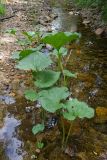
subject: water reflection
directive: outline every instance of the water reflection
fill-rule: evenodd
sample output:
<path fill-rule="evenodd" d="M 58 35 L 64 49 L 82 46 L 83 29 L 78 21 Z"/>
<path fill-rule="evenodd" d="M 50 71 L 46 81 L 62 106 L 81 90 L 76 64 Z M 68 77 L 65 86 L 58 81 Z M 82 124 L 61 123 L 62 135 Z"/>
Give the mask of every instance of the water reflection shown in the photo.
<path fill-rule="evenodd" d="M 52 23 L 52 30 L 54 30 L 65 31 L 65 27 L 66 29 L 66 31 L 70 31 L 72 32 L 77 31 L 77 28 L 78 16 L 74 15 L 69 15 L 69 13 L 68 12 L 64 12 L 62 8 L 53 8 L 53 12 L 57 14 L 58 16 L 57 20 L 54 20 Z"/>
<path fill-rule="evenodd" d="M 9 160 L 23 160 L 23 157 L 24 153 L 22 149 L 23 146 L 23 142 L 20 140 L 19 140 L 17 132 L 17 127 L 20 126 L 21 122 L 21 121 L 16 119 L 13 115 L 11 115 L 8 113 L 4 119 L 4 125 L 0 130 L 0 142 L 3 142 L 4 144 L 5 151 L 6 155 L 7 156 Z"/>

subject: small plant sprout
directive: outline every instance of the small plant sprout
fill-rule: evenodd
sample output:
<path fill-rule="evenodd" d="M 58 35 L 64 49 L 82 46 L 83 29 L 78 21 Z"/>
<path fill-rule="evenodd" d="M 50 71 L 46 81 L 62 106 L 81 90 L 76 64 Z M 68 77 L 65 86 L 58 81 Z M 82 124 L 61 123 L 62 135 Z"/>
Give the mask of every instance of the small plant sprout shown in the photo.
<path fill-rule="evenodd" d="M 84 102 L 78 101 L 78 100 L 74 98 L 74 99 L 67 100 L 65 104 L 64 105 L 64 111 L 62 113 L 64 118 L 72 122 L 73 121 L 77 118 L 83 119 L 86 118 L 90 119 L 91 118 L 94 116 L 94 109 L 90 107 Z M 72 123 L 71 124 L 66 138 L 66 140 L 64 136 L 66 135 L 63 135 L 62 145 L 64 148 L 64 146 L 66 147 L 70 133 L 71 129 Z M 63 130 L 64 133 L 63 134 L 66 132 Z"/>
<path fill-rule="evenodd" d="M 42 149 L 44 147 L 44 143 L 40 141 L 37 141 L 36 146 L 38 149 Z"/>
<path fill-rule="evenodd" d="M 44 128 L 44 124 L 38 124 L 34 126 L 33 125 L 32 132 L 34 135 L 38 134 L 38 133 L 43 131 L 45 127 Z"/>

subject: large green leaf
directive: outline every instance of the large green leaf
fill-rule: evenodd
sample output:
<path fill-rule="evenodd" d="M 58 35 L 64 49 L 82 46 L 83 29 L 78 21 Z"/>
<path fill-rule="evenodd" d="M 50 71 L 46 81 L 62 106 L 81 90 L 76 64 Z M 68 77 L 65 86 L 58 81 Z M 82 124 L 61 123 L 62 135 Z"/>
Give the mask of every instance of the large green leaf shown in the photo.
<path fill-rule="evenodd" d="M 43 131 L 45 127 L 44 124 L 38 124 L 34 126 L 33 125 L 32 132 L 35 136 L 36 134 Z"/>
<path fill-rule="evenodd" d="M 36 92 L 34 90 L 30 89 L 31 90 L 27 90 L 24 92 L 25 96 L 26 99 L 32 101 L 36 101 L 38 96 Z"/>
<path fill-rule="evenodd" d="M 80 36 L 78 33 L 74 32 L 59 32 L 57 33 L 52 33 L 47 35 L 42 38 L 42 40 L 43 42 L 51 45 L 58 50 L 67 43 L 69 42 L 73 42 L 79 38 Z"/>
<path fill-rule="evenodd" d="M 82 118 L 82 119 L 86 117 L 87 118 L 92 118 L 94 115 L 94 109 L 90 107 L 84 102 L 79 101 L 76 99 L 70 99 L 72 100 L 68 100 L 65 105 L 64 108 L 65 109 L 68 111 L 63 112 L 64 119 L 65 118 L 69 120 L 73 120 L 77 118 L 78 116 L 78 118 Z"/>
<path fill-rule="evenodd" d="M 42 53 L 38 51 L 36 52 L 35 52 L 29 55 L 21 60 L 20 60 L 18 65 L 16 65 L 16 68 L 24 70 L 27 70 L 40 71 L 48 67 L 52 62 L 52 61 L 49 56 L 47 56 Z"/>
<path fill-rule="evenodd" d="M 56 83 L 60 76 L 60 72 L 56 72 L 51 70 L 45 70 L 47 71 L 43 71 L 37 72 L 36 77 L 37 80 L 35 81 L 35 85 L 40 88 L 46 88 L 50 87 Z"/>
<path fill-rule="evenodd" d="M 16 59 L 20 60 L 24 58 L 34 52 L 32 49 L 25 49 L 27 50 L 18 51 L 13 53 L 12 55 L 12 59 Z"/>
<path fill-rule="evenodd" d="M 42 49 L 43 45 L 44 44 L 41 44 L 35 48 L 31 48 L 20 51 L 14 52 L 11 57 L 12 59 L 16 59 L 20 60 L 33 53 L 33 52 L 40 51 Z"/>
<path fill-rule="evenodd" d="M 61 103 L 55 102 L 51 99 L 50 98 L 42 97 L 40 98 L 39 99 L 39 100 L 41 104 L 44 109 L 45 110 L 51 113 L 55 113 L 55 112 L 63 107 L 63 105 Z"/>
<path fill-rule="evenodd" d="M 33 53 L 34 51 L 31 49 L 25 49 L 27 50 L 22 50 L 19 55 L 20 56 L 20 60 Z"/>
<path fill-rule="evenodd" d="M 39 100 L 43 108 L 47 111 L 53 113 L 57 111 L 59 109 L 63 107 L 63 104 L 59 102 L 62 100 L 66 99 L 70 94 L 67 88 L 65 87 L 55 87 L 47 90 L 41 90 L 43 91 L 39 92 L 39 96 L 38 100 Z"/>

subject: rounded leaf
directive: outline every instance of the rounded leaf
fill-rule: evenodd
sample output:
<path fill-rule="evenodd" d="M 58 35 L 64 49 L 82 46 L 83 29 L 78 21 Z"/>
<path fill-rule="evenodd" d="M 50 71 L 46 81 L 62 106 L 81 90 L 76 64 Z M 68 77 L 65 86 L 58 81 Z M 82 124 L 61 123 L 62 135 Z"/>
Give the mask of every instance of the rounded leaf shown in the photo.
<path fill-rule="evenodd" d="M 74 32 L 56 32 L 58 33 L 53 33 L 49 34 L 42 38 L 42 40 L 43 42 L 51 45 L 58 50 L 63 46 L 69 42 L 73 42 L 77 40 L 78 38 L 79 40 L 80 35 L 78 33 Z"/>
<path fill-rule="evenodd" d="M 38 51 L 36 52 L 35 52 L 29 55 L 21 60 L 20 60 L 18 65 L 16 65 L 16 68 L 24 70 L 29 70 L 38 71 L 36 70 L 40 71 L 48 67 L 52 62 L 52 61 L 49 56 L 47 56 L 42 53 Z"/>
<path fill-rule="evenodd" d="M 68 100 L 64 106 L 64 110 L 65 108 L 66 110 L 63 114 L 64 117 L 69 120 L 72 120 L 74 116 L 74 119 L 78 117 L 79 118 L 92 118 L 94 115 L 94 109 L 90 107 L 84 102 L 79 101 L 76 99 L 70 99 L 72 100 Z"/>
<path fill-rule="evenodd" d="M 58 80 L 60 76 L 60 72 L 50 71 L 52 70 L 45 70 L 47 71 L 43 71 L 37 72 L 36 77 L 37 80 L 35 81 L 35 85 L 40 88 L 47 88 L 53 86 Z"/>
<path fill-rule="evenodd" d="M 33 90 L 27 90 L 23 93 L 25 94 L 25 98 L 28 100 L 32 101 L 36 101 L 37 99 L 37 93 Z"/>
<path fill-rule="evenodd" d="M 32 132 L 35 136 L 36 134 L 43 131 L 45 127 L 44 124 L 38 124 L 34 126 L 33 125 Z"/>

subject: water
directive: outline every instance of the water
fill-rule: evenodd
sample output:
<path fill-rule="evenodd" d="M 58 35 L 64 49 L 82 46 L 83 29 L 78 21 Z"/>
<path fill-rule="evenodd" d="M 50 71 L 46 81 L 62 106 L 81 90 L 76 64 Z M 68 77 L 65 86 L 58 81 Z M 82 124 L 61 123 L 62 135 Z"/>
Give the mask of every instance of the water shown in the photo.
<path fill-rule="evenodd" d="M 97 37 L 91 32 L 89 28 L 85 28 L 85 27 L 81 22 L 81 17 L 78 15 L 69 15 L 69 11 L 66 10 L 61 6 L 57 7 L 53 7 L 53 12 L 58 13 L 58 18 L 53 21 L 51 25 L 53 30 L 64 31 L 75 31 L 80 32 L 82 36 L 79 45 L 75 46 L 70 45 L 71 49 L 74 49 L 69 59 L 67 68 L 74 72 L 78 72 L 78 80 L 71 80 L 69 83 L 69 87 L 71 89 L 73 96 L 85 101 L 91 105 L 95 108 L 99 106 L 102 107 L 106 107 L 107 101 L 106 96 L 107 98 L 107 87 L 106 83 L 107 79 L 107 39 L 103 38 Z M 19 100 L 17 104 L 15 104 L 17 109 L 17 115 L 22 116 L 22 125 L 20 120 L 19 120 L 13 115 L 8 113 L 4 119 L 4 124 L 0 131 L 0 142 L 3 143 L 6 157 L 10 160 L 23 160 L 24 155 L 27 154 L 23 150 L 24 146 L 27 142 L 29 146 L 28 151 L 32 150 L 35 151 L 35 147 L 32 147 L 32 142 L 36 144 L 35 140 L 36 141 L 31 132 L 32 126 L 32 112 L 25 113 L 24 109 L 28 105 L 22 101 L 23 98 Z M 78 145 L 81 149 L 81 144 L 84 145 L 85 152 L 87 148 L 87 144 L 91 149 L 91 141 L 95 140 L 94 143 L 96 148 L 98 141 L 100 145 L 101 149 L 104 141 L 106 147 L 106 136 L 104 139 L 95 132 L 93 134 L 93 130 L 89 130 L 89 134 L 82 138 L 82 142 L 80 139 L 80 146 Z M 1 95 L 0 100 L 4 102 L 8 105 L 13 105 L 15 102 L 13 98 L 6 96 L 5 97 Z M 106 129 L 107 129 L 106 124 L 100 125 L 99 124 L 95 126 L 97 131 L 102 133 L 107 134 Z M 22 137 L 23 141 L 19 138 L 18 129 L 21 124 Z M 49 127 L 56 125 L 56 121 L 49 121 Z M 54 155 L 52 151 L 55 147 L 51 149 L 49 146 L 48 155 L 52 152 L 52 156 L 56 155 L 57 150 Z M 105 153 L 99 157 L 107 157 Z M 36 114 L 36 119 L 39 119 L 37 113 Z M 88 150 L 91 154 L 91 156 L 93 152 L 88 149 Z M 52 137 L 58 136 L 54 135 L 52 131 Z M 97 136 L 101 138 L 101 140 L 97 139 Z M 12 113 L 15 114 L 13 109 Z M 65 156 L 64 154 L 61 158 Z M 45 134 L 44 132 L 44 136 L 46 136 Z M 90 155 L 87 156 L 90 157 Z M 50 143 L 50 138 L 49 141 Z"/>
<path fill-rule="evenodd" d="M 53 8 L 53 12 L 59 15 L 58 16 L 57 20 L 54 20 L 52 23 L 52 28 L 53 30 L 64 31 L 69 31 L 74 32 L 72 31 L 77 31 L 77 27 L 78 19 L 79 17 L 74 15 L 70 16 L 72 15 L 69 15 L 69 13 L 65 13 L 63 9 L 61 8 Z"/>
<path fill-rule="evenodd" d="M 93 33 L 91 32 L 90 28 L 84 26 L 82 23 L 81 17 L 78 15 L 70 15 L 69 12 L 60 5 L 59 6 L 61 7 L 55 7 L 53 8 L 53 12 L 58 14 L 58 18 L 53 21 L 52 24 L 52 28 L 53 30 L 64 31 L 76 31 L 82 34 L 79 45 L 75 46 L 69 46 L 74 50 L 71 55 L 68 62 L 68 68 L 72 71 L 79 72 L 77 73 L 81 76 L 78 76 L 79 82 L 78 80 L 74 81 L 72 80 L 71 84 L 70 84 L 73 91 L 74 96 L 87 102 L 95 107 L 100 106 L 106 107 L 107 101 L 106 96 L 107 98 L 107 84 L 106 86 L 107 78 L 107 39 L 102 37 L 98 37 Z"/>
<path fill-rule="evenodd" d="M 5 152 L 6 156 L 9 160 L 23 160 L 23 157 L 24 153 L 22 149 L 23 145 L 23 142 L 19 139 L 17 131 L 17 126 L 18 128 L 21 124 L 21 121 L 16 119 L 13 115 L 11 115 L 8 113 L 4 119 L 4 124 L 2 128 L 0 130 L 0 143 L 3 142 Z"/>

